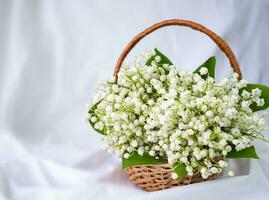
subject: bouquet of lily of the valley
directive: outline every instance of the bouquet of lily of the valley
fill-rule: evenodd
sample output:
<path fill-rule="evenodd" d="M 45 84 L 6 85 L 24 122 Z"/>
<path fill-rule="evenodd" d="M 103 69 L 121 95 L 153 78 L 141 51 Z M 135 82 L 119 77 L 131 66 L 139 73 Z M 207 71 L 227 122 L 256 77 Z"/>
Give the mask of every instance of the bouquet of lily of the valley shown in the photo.
<path fill-rule="evenodd" d="M 103 134 L 108 151 L 116 151 L 122 159 L 123 168 L 127 171 L 131 181 L 148 191 L 152 191 L 178 185 L 189 184 L 193 182 L 198 182 L 215 177 L 220 174 L 227 165 L 227 158 L 259 158 L 252 143 L 256 139 L 268 141 L 261 133 L 265 128 L 265 110 L 269 105 L 269 87 L 257 84 L 251 84 L 241 79 L 240 69 L 233 66 L 235 72 L 231 77 L 215 82 L 215 57 L 211 57 L 193 72 L 186 71 L 177 69 L 168 58 L 156 49 L 154 51 L 145 53 L 129 64 L 123 64 L 121 71 L 115 73 L 116 79 L 102 83 L 101 89 L 96 100 L 89 108 L 89 114 L 88 121 L 97 132 Z M 181 24 L 188 21 L 178 20 Z"/>

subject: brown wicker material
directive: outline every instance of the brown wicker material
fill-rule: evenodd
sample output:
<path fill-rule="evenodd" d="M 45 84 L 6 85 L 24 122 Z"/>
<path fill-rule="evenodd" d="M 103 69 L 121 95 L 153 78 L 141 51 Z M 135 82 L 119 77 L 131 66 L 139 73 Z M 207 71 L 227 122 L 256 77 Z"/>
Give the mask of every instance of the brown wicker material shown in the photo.
<path fill-rule="evenodd" d="M 119 57 L 114 70 L 114 75 L 117 82 L 117 75 L 125 58 L 133 47 L 143 38 L 154 31 L 162 27 L 176 25 L 189 27 L 195 30 L 197 30 L 203 33 L 204 33 L 212 39 L 225 54 L 228 58 L 230 62 L 232 68 L 234 72 L 235 72 L 239 75 L 239 79 L 243 78 L 242 77 L 242 76 L 239 65 L 236 58 L 234 54 L 226 42 L 219 36 L 213 32 L 202 25 L 188 20 L 172 19 L 168 20 L 166 20 L 158 23 L 146 29 L 135 37 L 129 43 L 122 52 Z"/>
<path fill-rule="evenodd" d="M 200 182 L 205 181 L 201 176 L 200 172 L 198 172 L 192 176 L 187 176 L 179 180 L 173 180 L 171 174 L 172 176 L 172 167 L 168 164 L 162 164 L 158 165 L 143 165 L 130 167 L 125 170 L 128 176 L 129 176 L 129 180 L 137 186 L 147 191 L 155 191 L 170 188 L 176 186 L 186 185 Z M 205 34 L 210 37 L 225 54 L 229 60 L 233 71 L 239 75 L 238 79 L 241 80 L 242 76 L 239 65 L 236 58 L 234 54 L 228 45 L 223 39 L 213 32 L 202 25 L 188 20 L 171 19 L 160 22 L 146 29 L 135 37 L 125 48 L 120 55 L 114 70 L 115 81 L 117 82 L 117 76 L 121 66 L 125 58 L 133 47 L 143 38 L 154 31 L 162 27 L 174 25 L 183 26 L 189 27 L 195 30 L 197 30 Z M 216 174 L 217 175 L 210 176 L 207 180 L 215 179 L 220 174 Z"/>
<path fill-rule="evenodd" d="M 130 167 L 125 170 L 129 178 L 129 179 L 132 183 L 148 192 L 171 188 L 176 186 L 189 185 L 189 184 L 202 182 L 207 180 L 211 180 L 217 178 L 220 174 L 216 174 L 205 179 L 202 178 L 200 173 L 199 172 L 195 174 L 192 176 L 187 176 L 179 180 L 173 180 L 171 176 L 172 172 L 172 167 L 168 164 L 162 164 L 160 165 L 145 165 Z"/>

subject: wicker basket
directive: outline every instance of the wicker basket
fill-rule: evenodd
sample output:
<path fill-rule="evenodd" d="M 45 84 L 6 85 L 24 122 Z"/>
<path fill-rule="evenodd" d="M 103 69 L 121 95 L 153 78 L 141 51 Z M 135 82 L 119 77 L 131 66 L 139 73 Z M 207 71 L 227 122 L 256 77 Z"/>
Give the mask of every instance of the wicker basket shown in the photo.
<path fill-rule="evenodd" d="M 186 176 L 179 180 L 173 180 L 171 175 L 173 170 L 169 164 L 161 164 L 159 165 L 143 165 L 130 167 L 125 170 L 128 176 L 129 176 L 129 180 L 137 186 L 147 191 L 155 191 L 170 188 L 176 186 L 186 185 L 199 182 L 206 181 L 201 176 L 200 172 L 195 173 L 193 176 Z M 228 58 L 230 62 L 232 68 L 234 72 L 238 74 L 238 79 L 241 79 L 242 77 L 239 65 L 234 54 L 225 41 L 219 36 L 202 25 L 188 20 L 171 19 L 156 24 L 148 28 L 136 36 L 125 48 L 122 52 L 119 57 L 114 71 L 115 80 L 116 82 L 118 77 L 117 75 L 123 62 L 125 58 L 133 47 L 143 38 L 152 32 L 162 27 L 174 25 L 189 27 L 200 32 L 204 33 L 212 39 L 217 45 L 225 54 Z M 220 175 L 218 174 L 211 176 L 206 180 L 210 180 L 214 179 Z"/>
<path fill-rule="evenodd" d="M 193 183 L 197 183 L 205 181 L 205 179 L 202 178 L 200 173 L 198 172 L 192 176 L 187 176 L 179 180 L 173 180 L 171 175 L 172 173 L 172 169 L 170 165 L 168 164 L 163 164 L 161 165 L 143 165 L 139 166 L 129 167 L 125 170 L 129 178 L 129 180 L 137 186 L 149 192 L 154 191 L 171 188 L 177 186 L 188 185 Z M 219 174 L 215 174 L 215 175 L 209 177 L 206 180 L 211 180 L 216 178 L 220 175 Z"/>

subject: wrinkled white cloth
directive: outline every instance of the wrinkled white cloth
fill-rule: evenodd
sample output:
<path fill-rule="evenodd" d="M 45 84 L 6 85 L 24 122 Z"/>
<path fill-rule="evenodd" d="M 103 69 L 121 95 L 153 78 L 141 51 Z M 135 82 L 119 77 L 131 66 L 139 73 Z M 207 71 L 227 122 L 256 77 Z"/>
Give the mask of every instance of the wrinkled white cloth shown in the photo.
<path fill-rule="evenodd" d="M 127 43 L 138 33 L 154 23 L 171 18 L 189 19 L 201 23 L 214 31 L 227 41 L 235 53 L 241 66 L 243 77 L 249 81 L 269 85 L 269 58 L 268 54 L 269 46 L 268 34 L 269 30 L 269 4 L 268 0 L 254 1 L 218 1 L 210 0 L 200 1 L 190 0 L 178 1 L 174 0 L 166 1 L 156 0 L 141 1 L 107 1 L 103 0 L 95 1 L 40 1 L 0 0 L 0 158 L 0 199 L 29 200 L 54 200 L 124 199 L 182 199 L 186 200 L 207 199 L 254 199 L 261 200 L 269 198 L 269 146 L 259 141 L 256 145 L 260 160 L 251 160 L 249 172 L 243 175 L 239 173 L 246 167 L 237 165 L 237 176 L 150 193 L 145 192 L 133 186 L 121 168 L 120 160 L 114 155 L 109 155 L 103 148 L 100 135 L 96 134 L 83 120 L 87 112 L 85 105 L 91 101 L 98 82 L 110 78 L 118 56 Z M 177 67 L 192 70 L 212 55 L 217 55 L 217 78 L 223 78 L 231 73 L 228 60 L 215 44 L 202 34 L 183 27 L 167 27 L 155 32 L 140 42 L 127 59 L 132 59 L 143 51 L 156 47 L 167 55 Z M 269 137 L 268 131 L 264 133 Z"/>

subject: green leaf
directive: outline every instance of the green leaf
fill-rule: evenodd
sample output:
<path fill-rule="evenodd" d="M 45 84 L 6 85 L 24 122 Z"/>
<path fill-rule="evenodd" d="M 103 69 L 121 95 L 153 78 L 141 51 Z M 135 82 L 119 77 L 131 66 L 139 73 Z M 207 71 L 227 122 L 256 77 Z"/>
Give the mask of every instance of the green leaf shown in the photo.
<path fill-rule="evenodd" d="M 101 103 L 102 99 L 97 102 L 89 109 L 88 113 L 92 114 L 91 115 L 91 117 L 96 117 L 97 119 L 97 121 L 96 122 L 92 122 L 90 118 L 89 121 L 89 122 L 93 129 L 97 132 L 103 135 L 106 135 L 105 131 L 105 127 L 102 131 L 95 128 L 95 124 L 99 121 L 99 119 L 95 112 L 96 109 L 99 104 Z"/>
<path fill-rule="evenodd" d="M 173 164 L 173 172 L 175 172 L 178 176 L 177 180 L 178 180 L 186 176 L 187 174 L 186 168 L 185 164 L 177 162 L 178 163 Z"/>
<path fill-rule="evenodd" d="M 262 106 L 257 106 L 257 104 L 255 103 L 251 104 L 250 107 L 251 108 L 253 112 L 267 109 L 269 106 L 269 87 L 265 85 L 257 84 L 247 84 L 247 86 L 246 87 L 241 89 L 241 91 L 245 90 L 249 92 L 253 91 L 251 90 L 257 88 L 261 90 L 261 97 L 259 98 L 263 98 L 265 102 L 266 103 Z"/>
<path fill-rule="evenodd" d="M 259 159 L 258 155 L 256 153 L 255 148 L 256 147 L 253 146 L 249 147 L 240 151 L 237 151 L 234 149 L 228 153 L 226 157 L 229 158 L 250 158 Z"/>
<path fill-rule="evenodd" d="M 159 57 L 161 58 L 161 61 L 158 63 L 162 65 L 163 64 L 167 64 L 172 65 L 172 62 L 162 53 L 157 49 L 155 47 L 154 51 L 156 52 L 156 55 L 149 58 L 146 63 L 147 66 L 150 66 L 152 62 L 153 61 L 155 60 L 155 56 L 160 56 Z"/>
<path fill-rule="evenodd" d="M 124 169 L 132 166 L 143 165 L 147 165 L 147 164 L 151 165 L 164 164 L 169 162 L 167 160 L 163 158 L 157 159 L 147 154 L 145 154 L 142 156 L 141 156 L 136 152 L 135 152 L 127 159 L 126 159 L 122 157 L 122 168 Z"/>
<path fill-rule="evenodd" d="M 93 114 L 94 114 L 97 107 L 102 101 L 102 99 L 96 102 L 96 103 L 91 106 L 91 108 L 90 108 L 88 113 Z"/>
<path fill-rule="evenodd" d="M 205 80 L 206 80 L 208 76 L 209 76 L 213 78 L 215 78 L 215 69 L 216 59 L 213 55 L 213 57 L 211 57 L 199 67 L 193 72 L 196 73 L 200 74 L 199 71 L 202 67 L 206 67 L 208 70 L 208 74 L 204 75 L 201 75 L 201 77 Z"/>

